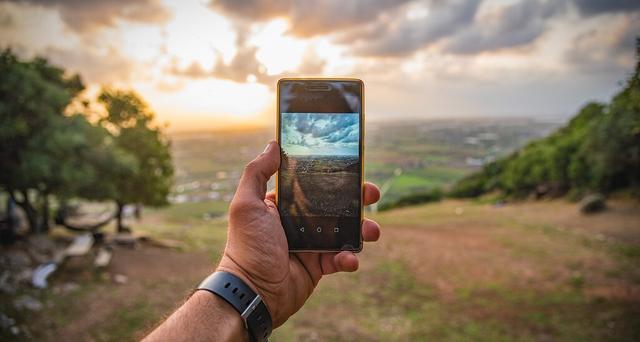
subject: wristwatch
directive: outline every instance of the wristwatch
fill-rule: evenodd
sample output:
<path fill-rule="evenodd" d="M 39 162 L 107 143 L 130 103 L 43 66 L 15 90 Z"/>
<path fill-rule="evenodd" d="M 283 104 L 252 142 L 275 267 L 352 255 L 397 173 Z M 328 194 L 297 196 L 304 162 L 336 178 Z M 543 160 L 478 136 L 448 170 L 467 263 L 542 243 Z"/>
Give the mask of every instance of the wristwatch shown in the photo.
<path fill-rule="evenodd" d="M 238 311 L 242 318 L 246 329 L 248 330 L 251 341 L 266 341 L 272 331 L 272 320 L 267 308 L 263 301 L 261 296 L 253 291 L 242 279 L 230 273 L 219 271 L 210 275 L 198 286 L 197 290 L 206 290 L 222 298 Z"/>

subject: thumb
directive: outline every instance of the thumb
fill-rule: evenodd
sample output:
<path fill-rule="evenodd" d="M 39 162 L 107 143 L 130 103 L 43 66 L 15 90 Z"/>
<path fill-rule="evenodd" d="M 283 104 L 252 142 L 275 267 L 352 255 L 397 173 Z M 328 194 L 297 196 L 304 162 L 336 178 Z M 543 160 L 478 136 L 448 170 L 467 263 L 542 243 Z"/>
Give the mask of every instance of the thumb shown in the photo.
<path fill-rule="evenodd" d="M 280 163 L 280 154 L 278 142 L 271 141 L 266 147 L 263 153 L 246 165 L 238 186 L 237 195 L 246 200 L 251 199 L 258 199 L 262 202 L 265 197 L 268 179 L 278 170 Z"/>

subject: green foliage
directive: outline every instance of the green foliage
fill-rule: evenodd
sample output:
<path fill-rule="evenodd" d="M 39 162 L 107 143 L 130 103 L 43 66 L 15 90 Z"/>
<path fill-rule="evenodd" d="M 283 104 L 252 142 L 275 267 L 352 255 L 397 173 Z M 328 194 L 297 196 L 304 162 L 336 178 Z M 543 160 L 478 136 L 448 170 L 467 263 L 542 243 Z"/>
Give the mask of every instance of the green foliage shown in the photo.
<path fill-rule="evenodd" d="M 136 172 L 126 177 L 116 177 L 112 180 L 118 190 L 114 199 L 121 204 L 134 203 L 143 204 L 151 206 L 159 206 L 167 204 L 167 198 L 172 184 L 173 168 L 170 151 L 170 143 L 160 128 L 152 126 L 154 115 L 140 97 L 134 91 L 127 91 L 106 89 L 98 96 L 98 101 L 106 107 L 107 115 L 102 121 L 114 131 L 114 145 L 120 150 L 132 156 L 137 166 Z"/>
<path fill-rule="evenodd" d="M 455 197 L 476 197 L 493 190 L 499 190 L 510 196 L 526 196 L 530 194 L 555 196 L 567 193 L 580 194 L 596 191 L 606 193 L 622 189 L 640 189 L 640 39 L 637 46 L 638 52 L 638 63 L 634 72 L 623 89 L 608 104 L 596 103 L 589 103 L 564 127 L 545 138 L 531 143 L 508 157 L 486 166 L 482 170 L 463 179 L 454 186 L 450 194 Z"/>
<path fill-rule="evenodd" d="M 36 58 L 30 61 L 21 61 L 9 50 L 5 50 L 0 53 L 0 159 L 2 163 L 2 170 L 0 174 L 0 186 L 24 209 L 32 231 L 37 231 L 41 225 L 46 230 L 48 206 L 48 196 L 66 190 L 65 185 L 74 179 L 83 178 L 86 168 L 65 162 L 70 158 L 75 158 L 75 152 L 80 149 L 83 142 L 74 134 L 69 134 L 68 119 L 63 112 L 74 98 L 84 87 L 78 75 L 67 76 L 63 69 L 52 66 L 44 59 Z M 34 193 L 42 204 L 45 218 L 38 224 Z"/>
<path fill-rule="evenodd" d="M 55 196 L 61 203 L 74 197 L 92 200 L 114 200 L 120 204 L 133 203 L 145 204 L 154 206 L 166 204 L 173 173 L 169 145 L 160 128 L 152 127 L 154 115 L 139 96 L 130 91 L 105 90 L 97 100 L 106 107 L 107 116 L 96 123 L 91 123 L 83 113 L 69 114 L 71 106 L 84 87 L 80 77 L 76 75 L 69 76 L 63 69 L 50 65 L 45 59 L 39 58 L 22 62 L 10 49 L 0 52 L 0 159 L 2 167 L 0 171 L 0 189 L 4 190 L 24 209 L 32 231 L 46 229 L 49 218 L 48 204 L 50 196 Z"/>
<path fill-rule="evenodd" d="M 441 200 L 443 196 L 442 191 L 439 189 L 430 190 L 416 193 L 405 196 L 394 202 L 384 204 L 380 206 L 380 210 L 382 211 L 391 209 L 396 208 L 409 206 L 423 203 L 436 202 Z"/>

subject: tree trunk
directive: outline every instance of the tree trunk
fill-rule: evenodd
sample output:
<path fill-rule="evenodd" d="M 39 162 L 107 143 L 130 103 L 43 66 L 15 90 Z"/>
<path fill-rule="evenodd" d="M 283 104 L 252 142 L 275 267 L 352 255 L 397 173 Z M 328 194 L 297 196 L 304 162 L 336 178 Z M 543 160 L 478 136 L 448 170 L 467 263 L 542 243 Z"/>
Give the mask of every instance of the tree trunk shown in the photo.
<path fill-rule="evenodd" d="M 143 205 L 139 203 L 138 202 L 135 206 L 135 210 L 134 213 L 136 220 L 140 221 L 142 217 L 142 209 Z"/>
<path fill-rule="evenodd" d="M 127 230 L 127 229 L 123 224 L 123 211 L 125 204 L 118 201 L 117 200 L 116 205 L 117 205 L 116 214 L 117 232 L 119 233 L 128 231 Z"/>
<path fill-rule="evenodd" d="M 49 204 L 49 196 L 46 192 L 42 196 L 42 207 L 40 227 L 41 227 L 40 231 L 41 233 L 45 233 L 49 231 L 50 227 L 49 222 L 50 217 Z"/>
<path fill-rule="evenodd" d="M 39 229 L 37 210 L 36 210 L 31 202 L 27 192 L 28 191 L 24 190 L 19 192 L 22 195 L 23 199 L 22 201 L 18 201 L 15 196 L 11 191 L 10 195 L 23 210 L 27 218 L 29 229 L 31 233 L 37 233 Z"/>
<path fill-rule="evenodd" d="M 4 224 L 4 228 L 0 226 L 0 244 L 7 245 L 14 243 L 16 238 L 15 231 L 19 223 L 19 219 L 16 212 L 16 203 L 12 195 L 6 199 L 6 217 L 4 221 L 0 225 Z"/>

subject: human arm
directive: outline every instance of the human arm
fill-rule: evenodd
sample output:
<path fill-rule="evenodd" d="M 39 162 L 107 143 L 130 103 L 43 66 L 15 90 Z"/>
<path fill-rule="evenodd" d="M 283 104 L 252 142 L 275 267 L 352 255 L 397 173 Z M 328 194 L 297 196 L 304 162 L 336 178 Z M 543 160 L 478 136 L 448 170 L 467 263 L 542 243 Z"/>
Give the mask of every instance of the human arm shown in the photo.
<path fill-rule="evenodd" d="M 274 193 L 266 193 L 268 180 L 277 171 L 280 161 L 279 148 L 277 142 L 271 142 L 262 154 L 247 165 L 229 210 L 229 225 L 226 246 L 217 270 L 231 273 L 242 279 L 252 290 L 260 295 L 266 305 L 272 319 L 274 328 L 280 326 L 292 315 L 299 310 L 311 294 L 323 275 L 342 271 L 351 272 L 357 270 L 359 263 L 355 254 L 347 251 L 335 253 L 289 253 L 286 237 L 281 224 Z M 228 326 L 220 323 L 218 313 L 191 319 L 194 315 L 210 309 L 205 301 L 190 299 L 149 336 L 149 340 L 164 339 L 164 332 L 191 334 L 184 339 L 196 339 L 212 333 L 206 329 L 230 329 L 233 325 Z M 378 224 L 371 220 L 365 218 L 362 228 L 363 241 L 374 241 L 379 238 L 380 230 Z M 376 185 L 366 183 L 364 189 L 364 205 L 376 203 L 380 195 Z M 216 296 L 205 291 L 197 291 L 199 299 L 201 295 Z M 226 331 L 220 336 L 237 336 Z M 240 319 L 239 314 L 235 311 L 235 316 Z"/>

